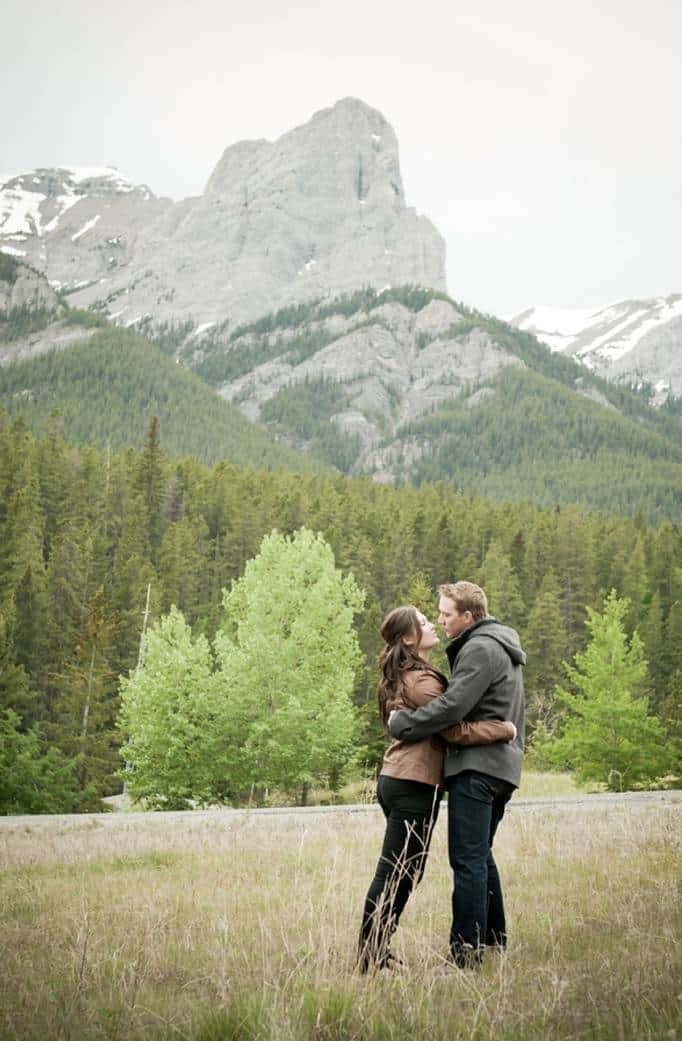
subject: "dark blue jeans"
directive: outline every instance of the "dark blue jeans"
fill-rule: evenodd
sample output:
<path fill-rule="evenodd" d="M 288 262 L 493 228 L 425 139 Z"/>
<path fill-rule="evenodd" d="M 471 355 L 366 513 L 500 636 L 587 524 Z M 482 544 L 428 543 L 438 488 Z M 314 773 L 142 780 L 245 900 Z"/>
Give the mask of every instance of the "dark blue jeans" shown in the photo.
<path fill-rule="evenodd" d="M 409 780 L 402 780 L 380 775 L 378 785 L 378 800 L 386 818 L 386 828 L 381 854 L 365 902 L 358 949 L 358 965 L 362 972 L 374 966 L 381 967 L 386 961 L 391 937 L 412 891 L 422 878 L 432 833 L 438 814 L 441 792 L 433 786 Z"/>
<path fill-rule="evenodd" d="M 507 937 L 503 896 L 499 874 L 492 852 L 493 838 L 514 788 L 510 783 L 483 773 L 467 771 L 446 779 L 448 794 L 448 833 L 449 857 L 454 876 L 450 946 L 453 959 L 460 964 L 471 959 L 480 959 L 485 946 L 505 946 Z"/>

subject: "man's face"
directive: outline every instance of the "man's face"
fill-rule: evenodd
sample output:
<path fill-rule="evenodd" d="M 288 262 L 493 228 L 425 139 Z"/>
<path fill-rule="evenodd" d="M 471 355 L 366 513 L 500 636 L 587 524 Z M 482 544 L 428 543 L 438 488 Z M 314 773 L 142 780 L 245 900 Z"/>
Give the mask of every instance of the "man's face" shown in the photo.
<path fill-rule="evenodd" d="M 442 595 L 439 600 L 439 611 L 438 622 L 443 627 L 448 638 L 452 639 L 460 635 L 474 624 L 474 620 L 470 611 L 466 611 L 460 614 L 452 600 Z"/>

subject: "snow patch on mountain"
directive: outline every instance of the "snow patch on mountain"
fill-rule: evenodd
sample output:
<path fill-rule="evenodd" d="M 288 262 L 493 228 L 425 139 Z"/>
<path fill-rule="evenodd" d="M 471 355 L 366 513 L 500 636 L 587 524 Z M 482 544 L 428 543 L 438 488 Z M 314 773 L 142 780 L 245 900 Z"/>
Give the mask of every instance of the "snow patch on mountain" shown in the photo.
<path fill-rule="evenodd" d="M 530 308 L 508 319 L 513 326 L 532 332 L 551 349 L 584 357 L 597 350 L 605 360 L 616 360 L 633 348 L 641 338 L 656 328 L 682 315 L 682 295 L 648 301 L 622 301 L 605 307 L 592 310 L 578 309 L 568 310 L 539 306 Z"/>
<path fill-rule="evenodd" d="M 510 323 L 535 335 L 552 350 L 572 355 L 587 367 L 611 379 L 616 379 L 637 385 L 647 382 L 654 387 L 657 400 L 666 392 L 682 393 L 682 294 L 646 300 L 624 300 L 603 308 L 566 310 L 543 307 L 532 307 L 512 317 Z"/>
<path fill-rule="evenodd" d="M 81 184 L 86 181 L 103 180 L 110 182 L 112 188 L 120 192 L 127 192 L 134 191 L 136 186 L 124 175 L 114 167 L 106 166 L 104 167 L 60 167 L 59 169 L 64 170 L 69 173 L 74 183 Z"/>
<path fill-rule="evenodd" d="M 22 235 L 35 235 L 40 236 L 42 232 L 40 209 L 41 204 L 45 202 L 46 196 L 35 191 L 27 190 L 19 185 L 0 189 L 0 234 L 13 236 Z"/>
<path fill-rule="evenodd" d="M 39 169 L 14 177 L 0 180 L 0 236 L 23 238 L 31 236 L 43 237 L 44 233 L 56 231 L 64 214 L 79 202 L 87 197 L 138 192 L 150 199 L 150 194 L 146 186 L 136 186 L 114 167 L 64 167 L 52 169 Z M 54 188 L 59 187 L 59 192 L 55 194 Z"/>
<path fill-rule="evenodd" d="M 98 213 L 95 217 L 85 223 L 75 234 L 71 236 L 71 241 L 74 242 L 79 239 L 96 225 L 102 216 Z"/>
<path fill-rule="evenodd" d="M 570 310 L 553 308 L 545 306 L 536 306 L 507 318 L 510 324 L 533 333 L 554 351 L 562 351 L 585 329 L 598 320 L 600 311 L 577 309 Z"/>
<path fill-rule="evenodd" d="M 47 232 L 55 231 L 61 218 L 67 211 L 81 200 L 82 196 L 74 194 L 66 195 L 57 196 L 54 201 L 58 208 L 57 214 L 49 222 L 45 224 L 44 230 Z"/>

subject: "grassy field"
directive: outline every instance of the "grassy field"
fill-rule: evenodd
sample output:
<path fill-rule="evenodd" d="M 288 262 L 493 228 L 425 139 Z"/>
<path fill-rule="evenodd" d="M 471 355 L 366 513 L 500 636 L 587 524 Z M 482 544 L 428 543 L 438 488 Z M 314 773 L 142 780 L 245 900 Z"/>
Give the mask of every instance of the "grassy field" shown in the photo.
<path fill-rule="evenodd" d="M 568 773 L 524 770 L 518 795 L 522 798 L 537 797 L 557 797 L 581 794 L 584 790 L 577 783 L 572 775 Z M 336 799 L 345 804 L 376 802 L 376 781 L 374 777 L 368 777 L 364 780 L 353 781 L 342 788 L 340 792 L 335 794 L 321 790 L 313 790 L 309 800 L 311 804 L 328 804 Z"/>
<path fill-rule="evenodd" d="M 450 898 L 443 815 L 438 824 L 426 876 L 407 911 L 393 947 L 408 963 L 408 973 L 364 978 L 354 974 L 352 960 L 360 910 L 379 847 L 383 824 L 378 813 L 240 817 L 177 822 L 75 820 L 57 824 L 20 824 L 0 832 L 0 1036 L 3 1040 L 182 1039 L 189 1041 L 465 1041 L 671 1041 L 678 1037 L 682 988 L 680 949 L 680 806 L 531 810 L 511 807 L 498 835 L 498 860 L 506 885 L 512 944 L 506 956 L 493 955 L 479 971 L 443 975 Z"/>

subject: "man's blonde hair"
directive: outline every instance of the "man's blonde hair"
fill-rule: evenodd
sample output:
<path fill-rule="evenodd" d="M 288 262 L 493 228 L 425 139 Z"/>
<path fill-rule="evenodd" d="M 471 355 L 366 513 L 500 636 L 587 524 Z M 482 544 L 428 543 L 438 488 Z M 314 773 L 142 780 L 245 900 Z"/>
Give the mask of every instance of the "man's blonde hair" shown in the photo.
<path fill-rule="evenodd" d="M 466 581 L 458 581 L 453 584 L 443 584 L 438 587 L 440 595 L 452 600 L 458 613 L 462 614 L 466 611 L 470 611 L 475 622 L 488 617 L 488 604 L 486 595 L 483 589 L 474 583 Z"/>

